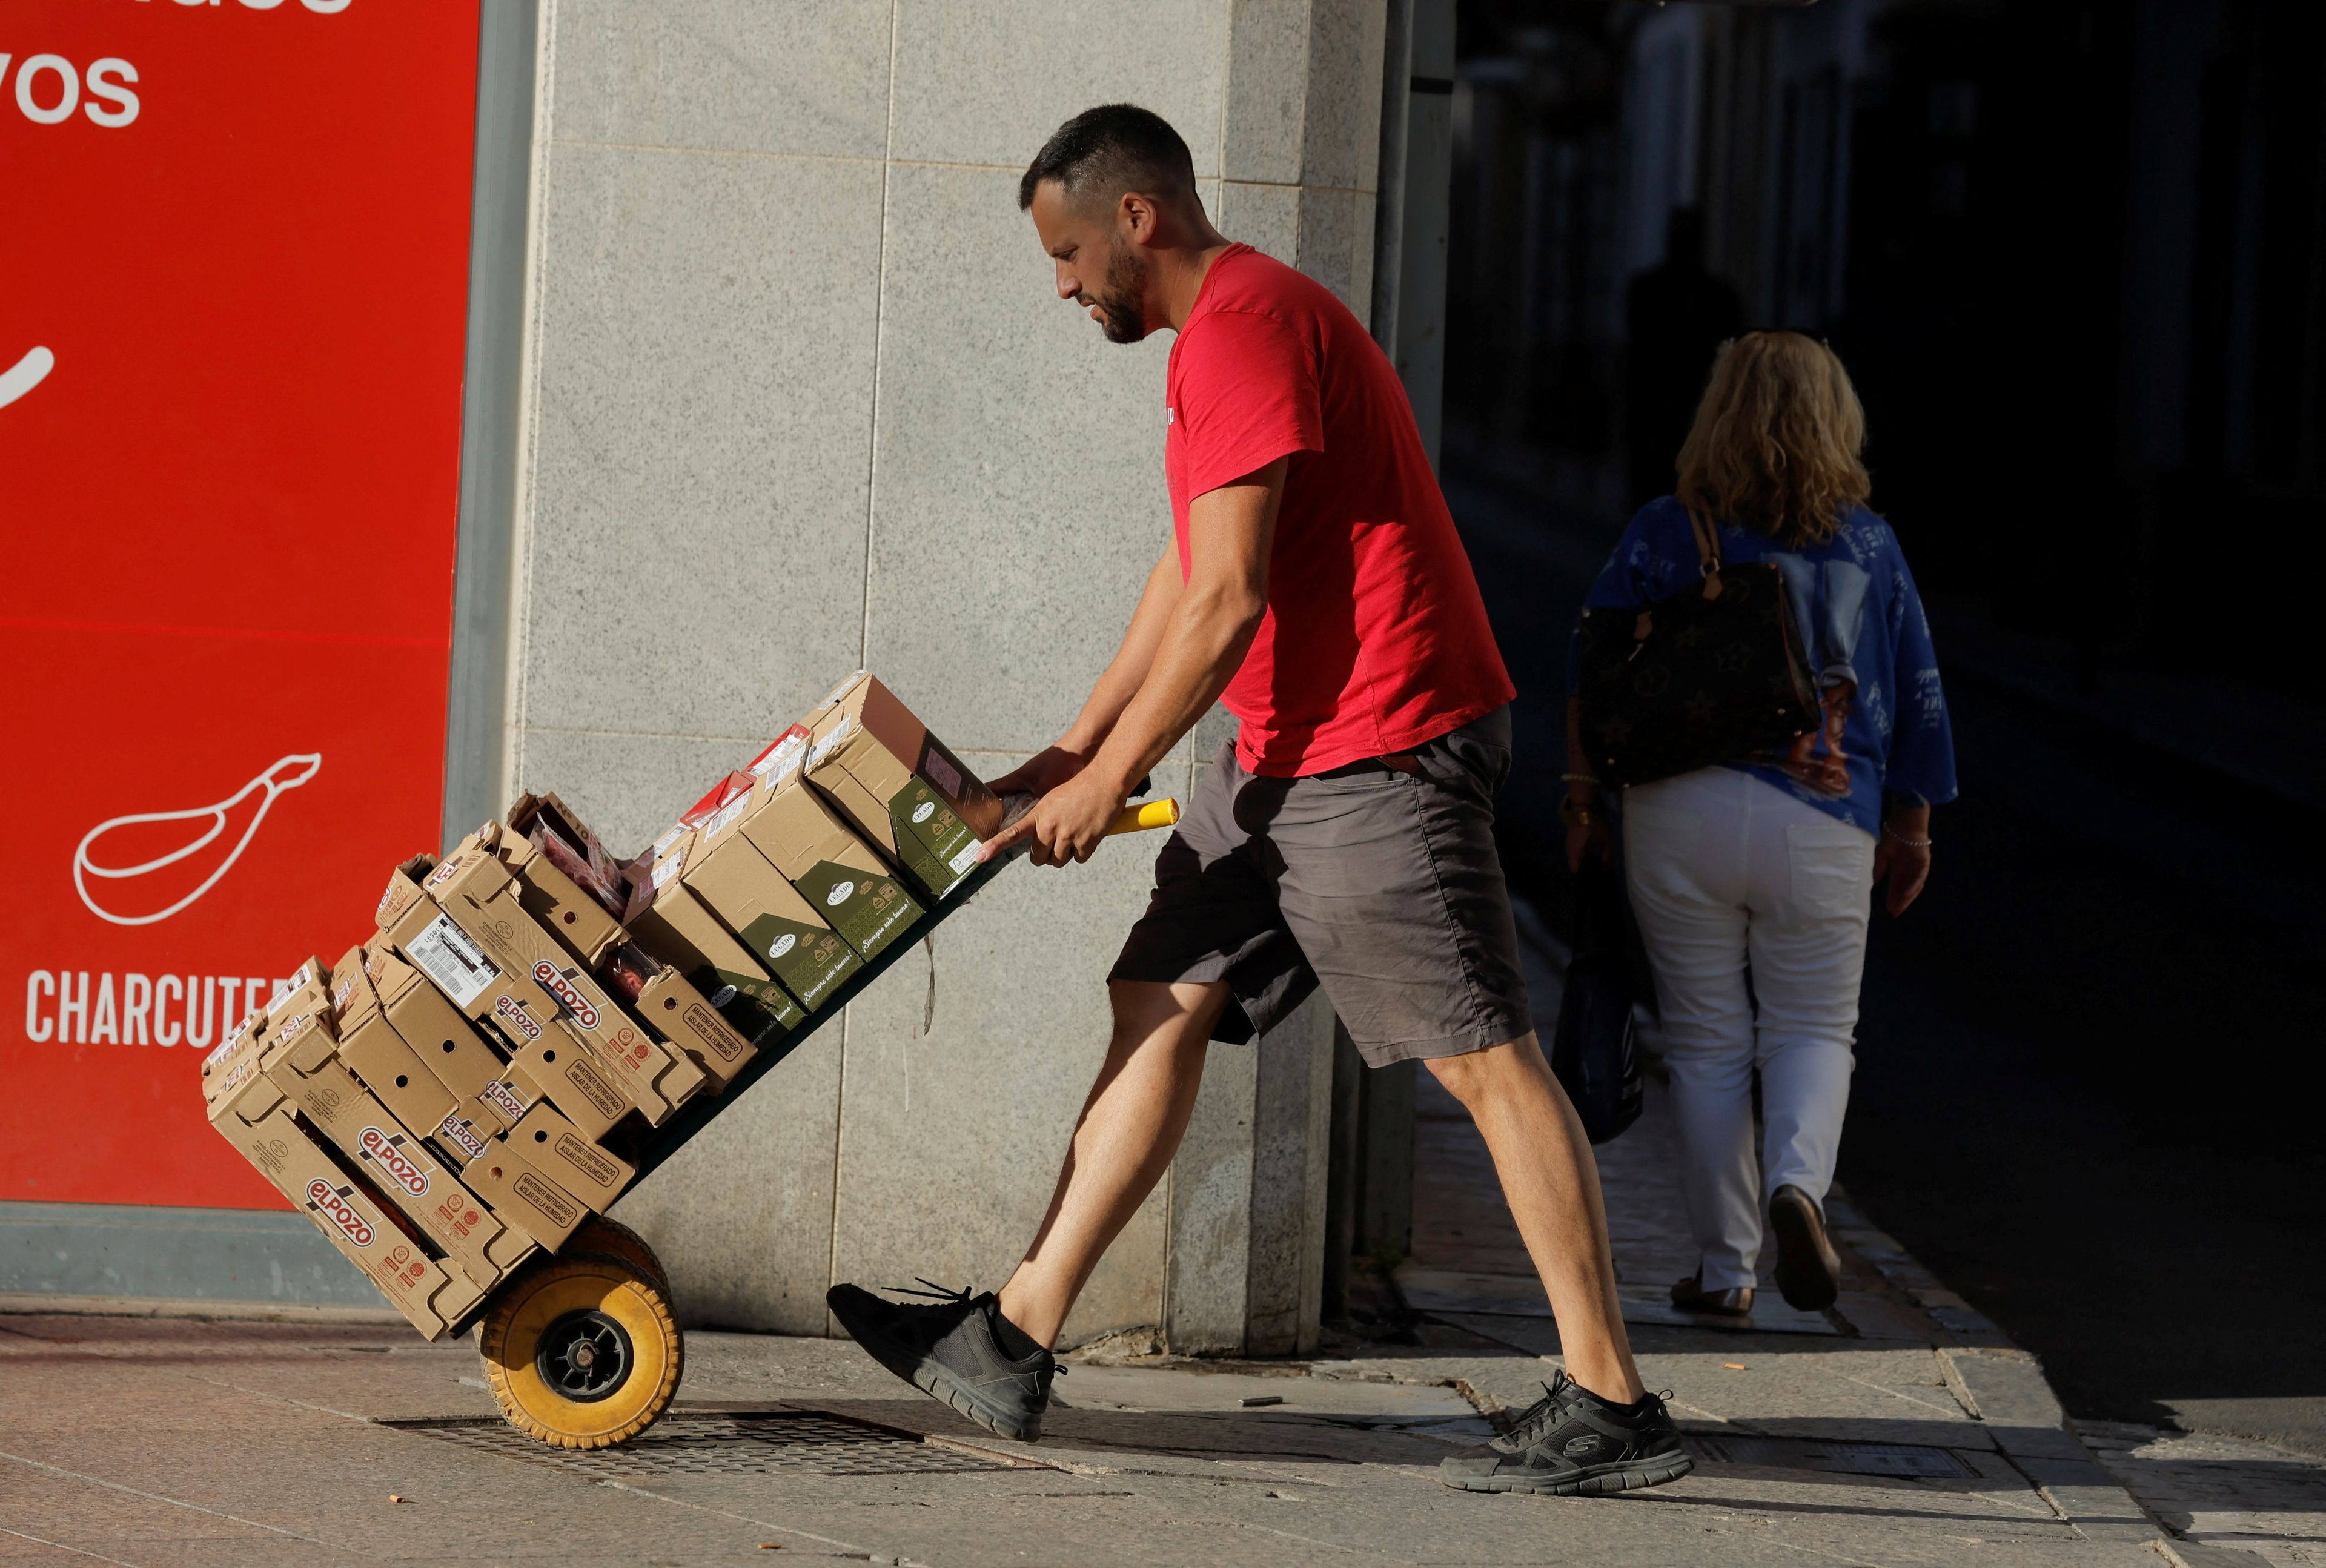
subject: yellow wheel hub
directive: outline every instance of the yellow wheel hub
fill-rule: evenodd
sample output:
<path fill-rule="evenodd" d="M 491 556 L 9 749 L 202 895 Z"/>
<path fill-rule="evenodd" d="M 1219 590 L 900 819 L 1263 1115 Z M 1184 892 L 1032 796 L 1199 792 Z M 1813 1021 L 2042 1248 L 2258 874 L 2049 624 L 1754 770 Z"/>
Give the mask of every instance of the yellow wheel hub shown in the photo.
<path fill-rule="evenodd" d="M 544 1442 L 570 1448 L 598 1448 L 634 1438 L 658 1418 L 675 1396 L 683 1369 L 683 1342 L 665 1293 L 639 1266 L 626 1259 L 591 1254 L 557 1259 L 506 1285 L 482 1322 L 481 1348 L 491 1389 L 510 1424 Z"/>

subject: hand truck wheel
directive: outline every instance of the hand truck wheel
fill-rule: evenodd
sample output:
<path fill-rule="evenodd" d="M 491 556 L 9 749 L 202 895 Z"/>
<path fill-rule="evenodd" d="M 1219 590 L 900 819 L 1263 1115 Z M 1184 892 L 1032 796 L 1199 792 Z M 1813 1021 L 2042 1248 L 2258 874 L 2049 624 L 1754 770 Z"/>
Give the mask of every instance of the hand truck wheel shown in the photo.
<path fill-rule="evenodd" d="M 480 1349 L 491 1390 L 509 1424 L 548 1444 L 592 1450 L 627 1441 L 646 1430 L 665 1412 L 675 1393 L 684 1367 L 683 1340 L 665 1292 L 647 1270 L 626 1259 L 596 1252 L 552 1257 L 508 1280 L 489 1305 L 481 1323 Z"/>
<path fill-rule="evenodd" d="M 599 1254 L 632 1264 L 651 1281 L 675 1312 L 676 1300 L 660 1260 L 639 1234 L 623 1223 L 603 1215 L 593 1214 L 573 1233 L 556 1256 L 564 1257 L 579 1253 Z"/>

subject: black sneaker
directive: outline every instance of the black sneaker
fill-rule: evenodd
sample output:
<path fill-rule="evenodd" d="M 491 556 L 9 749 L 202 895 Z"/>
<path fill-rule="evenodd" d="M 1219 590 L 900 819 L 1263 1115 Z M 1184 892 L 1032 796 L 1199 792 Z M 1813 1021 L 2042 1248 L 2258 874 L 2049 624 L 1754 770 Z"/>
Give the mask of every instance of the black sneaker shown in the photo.
<path fill-rule="evenodd" d="M 1445 1459 L 1440 1465 L 1441 1480 L 1448 1486 L 1471 1491 L 1584 1495 L 1613 1494 L 1677 1480 L 1694 1467 L 1660 1395 L 1647 1395 L 1635 1407 L 1608 1406 L 1559 1372 L 1545 1387 L 1545 1396 L 1522 1413 L 1510 1430 L 1488 1445 Z"/>
<path fill-rule="evenodd" d="M 941 1290 L 924 1279 L 925 1292 L 897 1286 L 903 1294 L 931 1295 L 937 1304 L 894 1303 L 850 1284 L 834 1286 L 827 1293 L 827 1306 L 851 1338 L 888 1369 L 1000 1436 L 1026 1443 L 1038 1440 L 1053 1379 L 1065 1372 L 1048 1350 L 1032 1342 L 1000 1317 L 995 1294 Z M 1014 1358 L 1003 1349 L 1004 1339 L 1032 1346 L 1030 1354 Z"/>
<path fill-rule="evenodd" d="M 1837 1303 L 1841 1261 L 1828 1235 L 1819 1206 L 1799 1188 L 1787 1183 L 1779 1187 L 1770 1199 L 1770 1225 L 1779 1247 L 1775 1277 L 1784 1301 L 1800 1311 L 1822 1311 Z"/>

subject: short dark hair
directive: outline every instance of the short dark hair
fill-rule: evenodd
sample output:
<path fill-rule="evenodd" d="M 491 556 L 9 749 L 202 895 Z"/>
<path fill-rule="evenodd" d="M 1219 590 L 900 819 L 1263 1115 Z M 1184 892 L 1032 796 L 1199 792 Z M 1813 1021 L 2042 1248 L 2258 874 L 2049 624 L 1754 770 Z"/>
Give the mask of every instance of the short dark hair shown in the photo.
<path fill-rule="evenodd" d="M 1192 157 L 1186 144 L 1167 121 L 1149 110 L 1130 104 L 1111 104 L 1087 109 L 1065 122 L 1048 139 L 1025 172 L 1019 191 L 1020 210 L 1029 209 L 1037 186 L 1046 180 L 1060 182 L 1071 198 L 1115 199 L 1132 190 L 1167 200 L 1192 193 L 1195 175 Z"/>

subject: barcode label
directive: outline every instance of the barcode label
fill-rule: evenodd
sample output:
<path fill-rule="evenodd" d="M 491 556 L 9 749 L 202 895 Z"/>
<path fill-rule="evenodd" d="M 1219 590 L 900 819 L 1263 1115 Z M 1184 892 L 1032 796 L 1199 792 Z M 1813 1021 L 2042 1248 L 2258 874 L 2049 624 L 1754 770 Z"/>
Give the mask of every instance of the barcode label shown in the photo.
<path fill-rule="evenodd" d="M 820 765 L 832 750 L 846 739 L 851 731 L 851 724 L 850 716 L 842 715 L 831 731 L 814 743 L 808 756 L 808 765 L 812 767 Z"/>
<path fill-rule="evenodd" d="M 702 837 L 705 842 L 716 837 L 738 820 L 750 802 L 751 794 L 746 793 L 712 813 L 704 822 L 701 830 Z"/>
<path fill-rule="evenodd" d="M 458 1007 L 468 1008 L 502 973 L 482 950 L 446 915 L 440 915 L 410 943 L 405 953 Z"/>
<path fill-rule="evenodd" d="M 799 732 L 788 732 L 775 742 L 750 765 L 749 772 L 763 778 L 775 775 L 780 779 L 795 771 L 808 744 L 806 734 Z"/>

